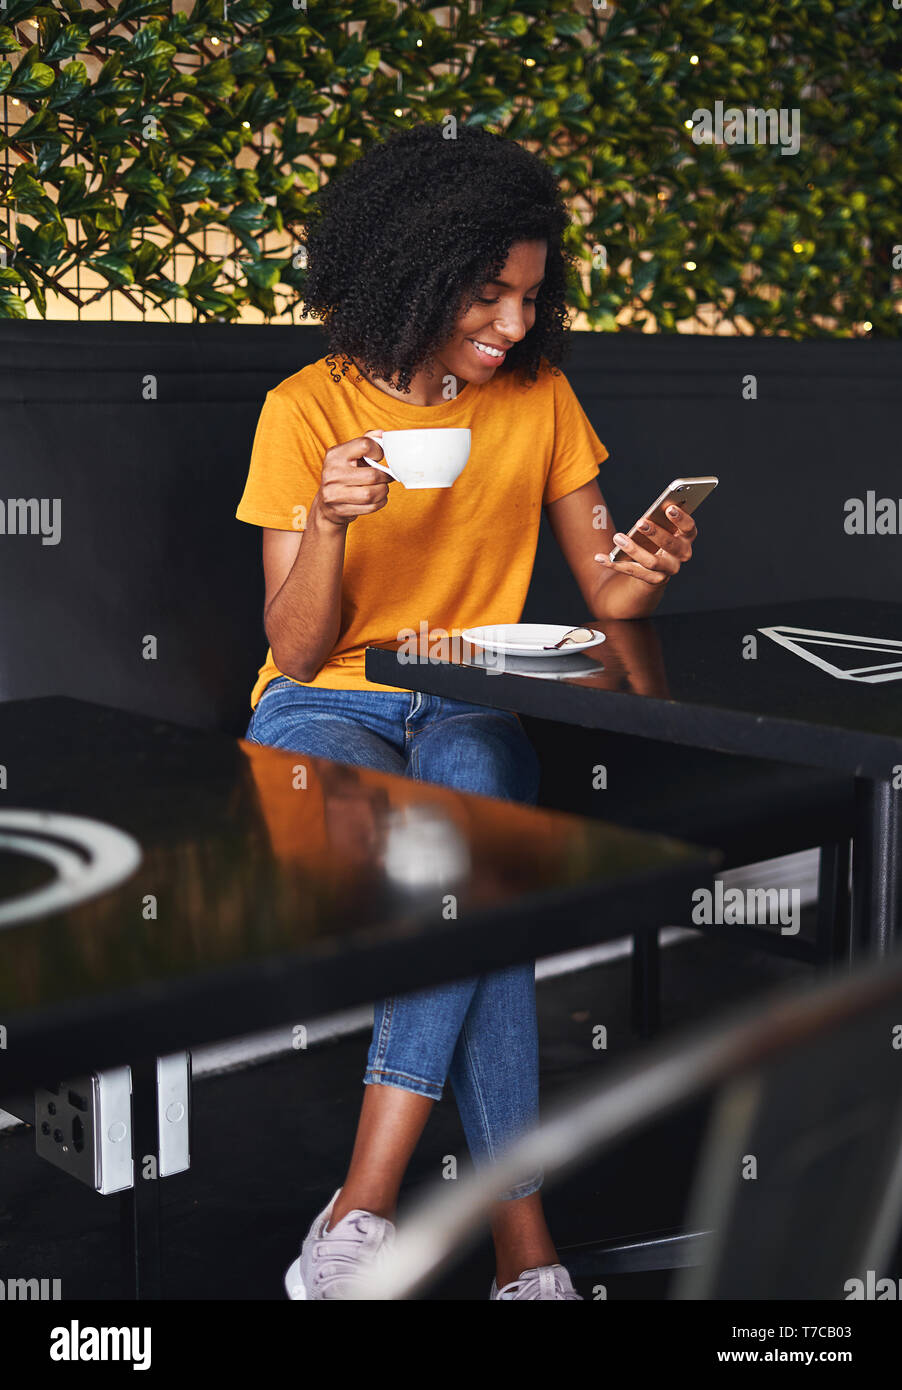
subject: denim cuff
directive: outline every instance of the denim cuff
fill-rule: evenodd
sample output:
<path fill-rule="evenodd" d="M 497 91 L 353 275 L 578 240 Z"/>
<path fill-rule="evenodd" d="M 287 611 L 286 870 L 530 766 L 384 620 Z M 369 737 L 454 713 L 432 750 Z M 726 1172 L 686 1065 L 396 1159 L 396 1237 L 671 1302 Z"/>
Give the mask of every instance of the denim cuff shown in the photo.
<path fill-rule="evenodd" d="M 375 1084 L 391 1086 L 425 1096 L 437 1101 L 442 1098 L 443 1088 L 440 1084 L 407 1074 L 389 1071 L 373 1067 L 367 1067 L 364 1077 L 364 1085 Z"/>
<path fill-rule="evenodd" d="M 517 1200 L 533 1194 L 541 1188 L 544 1180 L 544 1171 L 540 1169 L 537 1174 L 505 1192 L 498 1195 L 495 1200 L 504 1201 Z"/>

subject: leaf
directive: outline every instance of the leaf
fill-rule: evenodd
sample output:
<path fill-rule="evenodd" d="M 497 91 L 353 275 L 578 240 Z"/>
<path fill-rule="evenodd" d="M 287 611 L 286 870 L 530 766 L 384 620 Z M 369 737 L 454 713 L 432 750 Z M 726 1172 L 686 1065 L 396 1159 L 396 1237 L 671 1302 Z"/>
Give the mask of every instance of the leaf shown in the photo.
<path fill-rule="evenodd" d="M 529 25 L 526 15 L 515 13 L 496 20 L 490 21 L 488 27 L 491 32 L 502 37 L 522 37 L 528 33 Z"/>
<path fill-rule="evenodd" d="M 245 204 L 232 210 L 227 220 L 227 225 L 234 228 L 249 231 L 259 228 L 264 221 L 266 213 L 265 205 L 259 204 Z"/>
<path fill-rule="evenodd" d="M 82 165 L 68 166 L 62 170 L 60 176 L 60 190 L 57 205 L 60 215 L 65 216 L 84 196 L 86 181 L 86 168 Z"/>
<path fill-rule="evenodd" d="M 27 307 L 24 301 L 18 296 L 9 291 L 0 289 L 0 318 L 15 319 L 28 319 Z"/>
<path fill-rule="evenodd" d="M 99 208 L 94 216 L 94 221 L 98 230 L 116 232 L 122 225 L 122 215 L 117 206 Z"/>
<path fill-rule="evenodd" d="M 256 41 L 247 41 L 234 50 L 229 56 L 228 61 L 234 74 L 242 74 L 259 70 L 266 59 L 266 45 Z"/>
<path fill-rule="evenodd" d="M 144 239 L 132 252 L 131 261 L 136 280 L 144 280 L 155 271 L 168 254 L 166 249 L 158 246 L 150 240 Z"/>
<path fill-rule="evenodd" d="M 190 202 L 197 201 L 206 197 L 213 178 L 211 170 L 199 168 L 192 171 L 190 175 L 181 181 L 169 190 L 169 196 L 174 200 L 180 202 Z"/>
<path fill-rule="evenodd" d="M 134 273 L 130 264 L 122 256 L 111 254 L 106 254 L 96 257 L 89 258 L 88 264 L 97 270 L 113 285 L 129 284 L 134 282 Z"/>
<path fill-rule="evenodd" d="M 93 85 L 93 92 L 95 96 L 105 96 L 113 91 L 112 83 L 121 71 L 123 63 L 121 52 L 114 52 L 104 63 Z"/>
<path fill-rule="evenodd" d="M 160 24 L 153 22 L 137 32 L 123 53 L 123 58 L 126 63 L 141 65 L 157 58 L 171 58 L 177 50 L 174 44 L 160 38 Z"/>
<path fill-rule="evenodd" d="M 556 33 L 560 35 L 573 36 L 583 33 L 586 29 L 586 18 L 582 15 L 566 13 L 560 13 L 551 15 L 551 22 Z"/>
<path fill-rule="evenodd" d="M 162 0 L 121 0 L 118 9 L 117 22 L 121 24 L 126 21 L 141 17 L 153 13 L 168 13 L 170 6 Z"/>
<path fill-rule="evenodd" d="M 34 61 L 23 72 L 24 64 L 20 63 L 19 67 L 14 72 L 6 88 L 9 92 L 19 96 L 35 95 L 43 92 L 53 85 L 56 79 L 56 74 L 53 69 L 45 64 Z"/>
<path fill-rule="evenodd" d="M 228 12 L 229 22 L 250 25 L 263 23 L 270 15 L 272 11 L 272 5 L 265 3 L 247 3 L 243 0 L 234 0 L 229 6 Z"/>
<path fill-rule="evenodd" d="M 0 52 L 14 52 L 21 51 L 22 46 L 17 40 L 12 28 L 8 25 L 4 24 L 0 24 Z"/>
<path fill-rule="evenodd" d="M 219 263 L 197 260 L 191 271 L 187 284 L 188 288 L 193 290 L 211 285 L 219 276 L 221 269 Z"/>
<path fill-rule="evenodd" d="M 21 274 L 22 278 L 28 287 L 32 297 L 42 316 L 46 318 L 46 296 L 42 285 L 37 277 L 24 267 L 21 267 Z"/>
<path fill-rule="evenodd" d="M 138 29 L 124 48 L 120 50 L 124 64 L 130 59 L 138 61 L 142 61 L 153 53 L 154 48 L 160 37 L 161 27 L 160 22 L 154 21 Z"/>
<path fill-rule="evenodd" d="M 16 24 L 27 18 L 31 18 L 34 14 L 36 7 L 30 0 L 8 0 L 3 7 L 4 16 L 10 25 Z"/>
<path fill-rule="evenodd" d="M 166 111 L 162 119 L 163 125 L 176 143 L 185 143 L 206 126 L 206 117 L 204 113 L 187 109 L 183 106 Z"/>
<path fill-rule="evenodd" d="M 185 285 L 163 277 L 158 277 L 151 280 L 146 281 L 144 287 L 150 292 L 159 292 L 164 300 L 176 298 L 185 299 L 189 296 Z"/>
<path fill-rule="evenodd" d="M 46 107 L 41 107 L 20 126 L 16 133 L 17 140 L 22 141 L 29 140 L 45 123 L 50 116 L 49 112 Z"/>
<path fill-rule="evenodd" d="M 47 63 L 60 61 L 84 50 L 89 42 L 90 38 L 90 33 L 87 27 L 76 22 L 65 26 L 57 35 L 49 47 L 42 56 Z"/>
<path fill-rule="evenodd" d="M 288 260 L 261 260 L 252 262 L 245 262 L 242 267 L 248 280 L 260 289 L 271 289 L 279 282 L 282 270 L 288 264 Z"/>
<path fill-rule="evenodd" d="M 56 263 L 64 253 L 66 242 L 65 229 L 57 222 L 49 222 L 34 230 L 18 225 L 18 237 L 19 245 L 27 260 L 31 260 L 46 269 Z"/>
<path fill-rule="evenodd" d="M 194 303 L 202 308 L 205 312 L 213 314 L 222 314 L 235 310 L 237 306 L 235 298 L 222 293 L 210 291 L 191 296 Z"/>
<path fill-rule="evenodd" d="M 54 109 L 71 104 L 87 85 L 88 81 L 88 75 L 86 65 L 78 60 L 69 63 L 66 67 L 61 70 L 54 85 L 49 104 Z"/>
<path fill-rule="evenodd" d="M 92 132 L 93 138 L 99 145 L 112 146 L 108 153 L 109 157 L 118 161 L 121 157 L 122 151 L 121 147 L 127 146 L 133 132 L 115 121 L 110 122 L 98 127 Z"/>
<path fill-rule="evenodd" d="M 215 99 L 222 100 L 235 90 L 236 84 L 235 76 L 227 59 L 223 58 L 211 62 L 200 68 L 196 76 L 195 89 Z"/>
<path fill-rule="evenodd" d="M 637 294 L 641 292 L 654 282 L 660 268 L 660 261 L 653 256 L 649 261 L 640 261 L 636 264 L 632 279 L 632 291 Z"/>
<path fill-rule="evenodd" d="M 237 182 L 237 175 L 235 170 L 229 163 L 211 170 L 209 182 L 209 195 L 223 204 L 231 202 L 234 197 L 234 192 Z"/>
<path fill-rule="evenodd" d="M 39 203 L 45 196 L 43 186 L 33 175 L 32 171 L 36 166 L 29 164 L 19 164 L 15 169 L 10 186 L 10 192 L 12 199 L 20 205 L 35 198 Z"/>
<path fill-rule="evenodd" d="M 144 166 L 132 165 L 120 179 L 120 185 L 128 191 L 157 194 L 165 191 L 165 185 L 162 179 L 149 168 Z"/>

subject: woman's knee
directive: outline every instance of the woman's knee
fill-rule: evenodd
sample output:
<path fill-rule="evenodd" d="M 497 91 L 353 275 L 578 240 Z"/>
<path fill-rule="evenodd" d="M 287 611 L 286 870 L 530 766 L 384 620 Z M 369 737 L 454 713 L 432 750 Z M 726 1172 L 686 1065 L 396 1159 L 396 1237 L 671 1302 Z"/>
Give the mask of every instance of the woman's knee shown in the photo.
<path fill-rule="evenodd" d="M 534 749 L 514 716 L 477 713 L 441 721 L 420 738 L 414 748 L 411 760 L 414 775 L 419 779 L 502 799 L 533 804 L 537 801 L 540 778 L 540 765 Z"/>
<path fill-rule="evenodd" d="M 289 705 L 265 710 L 260 720 L 252 720 L 249 730 L 252 741 L 283 750 L 398 774 L 404 771 L 404 760 L 389 743 L 367 728 L 351 719 L 302 710 L 294 710 Z"/>

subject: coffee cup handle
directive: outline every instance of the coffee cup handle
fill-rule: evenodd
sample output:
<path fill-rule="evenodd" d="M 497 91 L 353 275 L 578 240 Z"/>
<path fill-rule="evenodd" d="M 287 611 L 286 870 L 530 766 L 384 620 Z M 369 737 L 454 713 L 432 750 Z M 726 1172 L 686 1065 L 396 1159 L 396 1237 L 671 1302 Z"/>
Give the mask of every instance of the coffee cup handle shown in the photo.
<path fill-rule="evenodd" d="M 376 461 L 364 455 L 364 461 L 370 466 L 382 471 L 395 480 L 398 481 L 397 477 L 387 465 Z M 375 438 L 375 434 L 373 434 L 369 431 L 365 431 L 367 437 Z"/>

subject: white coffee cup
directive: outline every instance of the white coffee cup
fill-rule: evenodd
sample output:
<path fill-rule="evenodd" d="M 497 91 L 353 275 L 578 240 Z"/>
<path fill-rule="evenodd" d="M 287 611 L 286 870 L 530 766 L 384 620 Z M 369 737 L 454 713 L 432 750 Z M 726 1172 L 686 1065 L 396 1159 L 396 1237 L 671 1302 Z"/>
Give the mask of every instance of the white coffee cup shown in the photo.
<path fill-rule="evenodd" d="M 402 430 L 364 431 L 375 440 L 378 434 L 386 462 L 382 463 L 365 456 L 365 462 L 399 481 L 407 489 L 447 488 L 451 486 L 463 470 L 468 459 L 471 445 L 471 431 L 467 428 L 415 428 Z"/>

